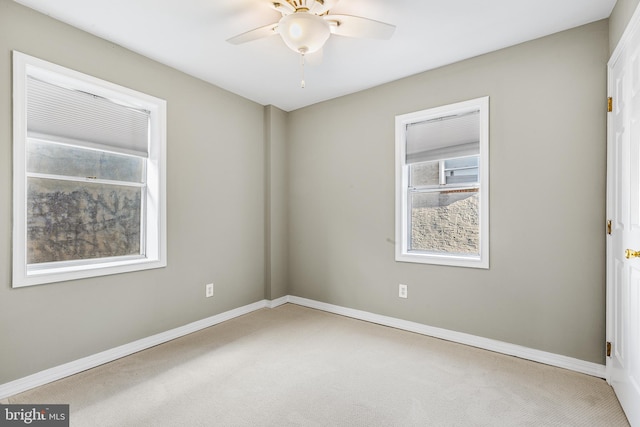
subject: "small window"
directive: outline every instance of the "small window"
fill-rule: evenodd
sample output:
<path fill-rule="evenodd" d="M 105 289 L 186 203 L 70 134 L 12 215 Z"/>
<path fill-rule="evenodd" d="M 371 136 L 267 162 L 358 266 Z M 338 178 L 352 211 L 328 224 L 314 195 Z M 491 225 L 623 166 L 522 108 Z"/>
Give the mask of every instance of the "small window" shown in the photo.
<path fill-rule="evenodd" d="M 396 260 L 401 261 L 484 268 L 488 267 L 488 97 L 404 115 L 396 117 Z"/>
<path fill-rule="evenodd" d="M 166 102 L 14 51 L 14 231 L 13 286 L 18 287 L 166 266 L 165 138 Z"/>

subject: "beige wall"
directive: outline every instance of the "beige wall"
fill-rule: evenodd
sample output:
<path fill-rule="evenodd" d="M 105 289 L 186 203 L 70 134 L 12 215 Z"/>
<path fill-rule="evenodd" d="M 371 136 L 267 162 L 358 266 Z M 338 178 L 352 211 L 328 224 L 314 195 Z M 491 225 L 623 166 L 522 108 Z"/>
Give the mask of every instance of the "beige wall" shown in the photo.
<path fill-rule="evenodd" d="M 266 187 L 266 207 L 265 230 L 267 239 L 266 252 L 266 264 L 265 298 L 272 300 L 288 295 L 288 209 L 287 198 L 288 174 L 287 155 L 288 145 L 286 129 L 288 117 L 287 113 L 273 106 L 266 106 L 265 111 L 265 129 L 266 177 L 265 181 Z"/>
<path fill-rule="evenodd" d="M 604 363 L 605 317 L 605 223 L 606 67 L 608 56 L 608 22 L 604 20 L 293 112 L 289 117 L 290 201 L 289 242 L 290 294 L 489 338 L 598 363 Z M 394 115 L 484 96 L 490 96 L 490 245 L 491 267 L 485 270 L 394 262 Z M 408 299 L 398 299 L 398 283 L 408 284 Z"/>
<path fill-rule="evenodd" d="M 264 298 L 264 154 L 263 107 L 37 13 L 8 0 L 0 1 L 0 384 L 55 366 L 226 311 Z M 167 197 L 168 201 L 168 266 L 164 269 L 16 289 L 11 289 L 12 168 L 11 53 L 13 49 L 165 99 L 168 103 Z M 215 298 L 204 299 L 204 285 L 212 281 L 216 283 Z"/>
<path fill-rule="evenodd" d="M 609 19 L 610 23 L 609 41 L 610 53 L 614 53 L 613 52 L 621 37 L 635 10 L 640 2 L 640 0 L 617 0 L 616 4 Z"/>

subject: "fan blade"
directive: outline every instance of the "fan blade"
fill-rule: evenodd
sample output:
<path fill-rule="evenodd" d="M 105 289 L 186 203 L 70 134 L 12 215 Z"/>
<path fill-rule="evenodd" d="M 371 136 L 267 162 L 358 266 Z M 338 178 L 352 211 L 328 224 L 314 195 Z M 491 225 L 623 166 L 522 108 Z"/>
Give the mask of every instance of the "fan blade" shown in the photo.
<path fill-rule="evenodd" d="M 274 23 L 261 27 L 257 28 L 227 39 L 227 42 L 231 43 L 236 45 L 271 36 L 277 34 L 276 29 L 279 23 Z"/>
<path fill-rule="evenodd" d="M 330 23 L 332 33 L 337 35 L 351 37 L 379 39 L 391 39 L 396 27 L 394 25 L 361 17 L 348 15 L 327 15 L 323 18 Z"/>
<path fill-rule="evenodd" d="M 310 13 L 321 15 L 327 12 L 331 9 L 337 4 L 339 0 L 314 0 L 310 8 Z"/>

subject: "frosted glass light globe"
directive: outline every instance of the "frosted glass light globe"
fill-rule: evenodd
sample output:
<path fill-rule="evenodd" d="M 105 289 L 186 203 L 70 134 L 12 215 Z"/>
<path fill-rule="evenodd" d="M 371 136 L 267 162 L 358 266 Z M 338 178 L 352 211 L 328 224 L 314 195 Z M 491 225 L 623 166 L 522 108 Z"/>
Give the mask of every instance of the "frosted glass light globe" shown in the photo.
<path fill-rule="evenodd" d="M 306 54 L 315 52 L 323 47 L 330 35 L 330 26 L 323 18 L 305 11 L 299 11 L 285 16 L 279 21 L 278 30 L 283 40 L 288 47 L 298 53 Z"/>

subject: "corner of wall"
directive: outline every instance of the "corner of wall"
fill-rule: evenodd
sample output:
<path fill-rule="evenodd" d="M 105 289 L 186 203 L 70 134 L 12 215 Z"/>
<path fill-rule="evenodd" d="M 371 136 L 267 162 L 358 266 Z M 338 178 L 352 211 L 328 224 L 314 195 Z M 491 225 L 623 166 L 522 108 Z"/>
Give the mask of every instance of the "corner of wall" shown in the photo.
<path fill-rule="evenodd" d="M 265 298 L 271 300 L 286 296 L 289 290 L 288 257 L 288 202 L 287 131 L 288 113 L 272 105 L 264 106 L 264 125 L 265 133 L 264 137 L 265 149 L 265 241 Z"/>
<path fill-rule="evenodd" d="M 609 18 L 609 55 L 613 53 L 623 34 L 634 13 L 640 2 L 640 0 L 617 0 Z"/>

